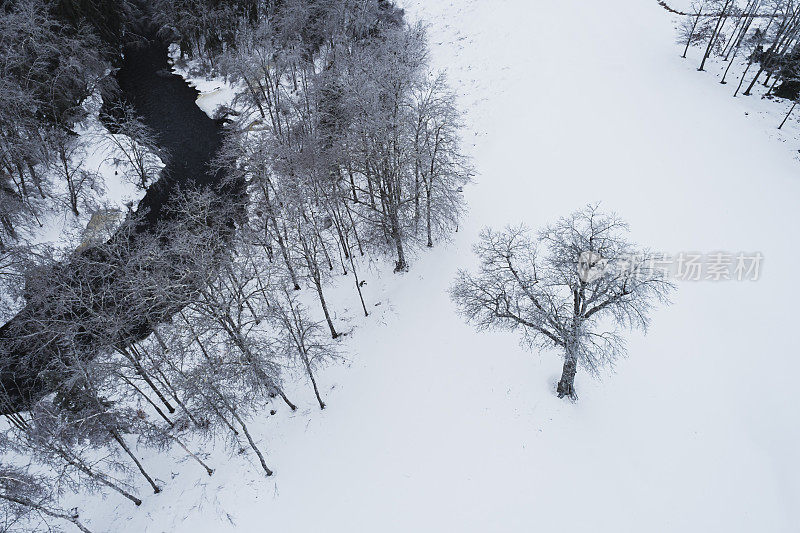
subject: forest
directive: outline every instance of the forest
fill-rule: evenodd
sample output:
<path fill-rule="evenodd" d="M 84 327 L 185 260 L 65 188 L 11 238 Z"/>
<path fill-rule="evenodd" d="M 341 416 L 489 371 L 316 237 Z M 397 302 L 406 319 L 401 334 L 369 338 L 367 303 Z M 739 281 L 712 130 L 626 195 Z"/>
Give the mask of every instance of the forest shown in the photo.
<path fill-rule="evenodd" d="M 370 305 L 362 296 L 361 264 L 390 257 L 398 274 L 408 271 L 417 250 L 435 245 L 456 229 L 464 207 L 461 192 L 472 172 L 460 142 L 461 117 L 445 74 L 429 68 L 425 29 L 405 22 L 402 11 L 387 1 L 276 0 L 271 2 L 195 0 L 136 2 L 13 0 L 0 6 L 0 291 L 5 324 L 0 341 L 3 412 L 9 425 L 0 438 L 3 457 L 0 485 L 5 531 L 52 531 L 64 526 L 87 531 L 78 509 L 63 509 L 62 495 L 75 491 L 108 490 L 138 506 L 142 502 L 129 480 L 138 475 L 155 494 L 163 490 L 134 451 L 139 446 L 176 450 L 197 463 L 199 475 L 215 473 L 188 441 L 224 439 L 233 450 L 249 449 L 267 476 L 273 475 L 271 461 L 249 433 L 250 419 L 297 407 L 281 387 L 286 370 L 304 373 L 321 409 L 326 407 L 314 371 L 342 357 L 336 340 L 342 333 L 325 292 L 332 277 L 348 277 L 367 317 Z M 120 82 L 126 61 L 152 44 L 160 47 L 175 46 L 178 57 L 238 88 L 232 106 L 216 113 L 222 136 L 207 166 L 189 169 L 217 177 L 209 185 L 190 187 L 176 179 L 173 164 L 185 155 L 164 149 L 164 133 L 152 127 Z M 148 196 L 103 238 L 58 247 L 37 245 L 32 237 L 45 214 L 63 208 L 75 216 L 95 209 L 102 178 L 85 165 L 86 142 L 109 144 L 116 151 L 115 167 Z M 76 133 L 85 121 L 97 116 L 107 130 L 97 139 Z M 154 207 L 151 190 L 158 190 L 164 204 Z"/>

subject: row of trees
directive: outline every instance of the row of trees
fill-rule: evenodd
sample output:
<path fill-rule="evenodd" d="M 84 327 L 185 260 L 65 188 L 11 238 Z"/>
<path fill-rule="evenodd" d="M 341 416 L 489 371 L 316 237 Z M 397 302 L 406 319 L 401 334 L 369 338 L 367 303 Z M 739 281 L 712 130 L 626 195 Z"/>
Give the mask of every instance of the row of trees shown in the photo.
<path fill-rule="evenodd" d="M 686 57 L 689 47 L 697 46 L 703 51 L 698 70 L 703 71 L 709 58 L 719 58 L 726 64 L 719 83 L 726 84 L 734 75 L 731 69 L 734 64 L 742 67 L 736 79 L 730 80 L 737 85 L 732 95 L 750 95 L 759 81 L 766 90 L 766 95 L 790 99 L 794 103 L 779 128 L 783 125 L 796 104 L 800 89 L 800 4 L 795 0 L 704 0 L 693 4 L 691 13 L 684 14 L 679 30 L 678 42 L 684 46 L 683 57 Z"/>
<path fill-rule="evenodd" d="M 73 256 L 68 264 L 43 258 L 27 279 L 27 309 L 13 325 L 20 344 L 41 349 L 27 353 L 24 363 L 38 368 L 38 380 L 51 383 L 54 394 L 32 399 L 29 412 L 7 414 L 9 426 L 0 439 L 6 457 L 23 458 L 30 463 L 5 462 L 13 479 L 40 479 L 40 483 L 9 483 L 0 494 L 11 515 L 30 518 L 75 516 L 57 507 L 59 496 L 68 491 L 102 489 L 115 492 L 138 506 L 142 502 L 129 476 L 137 475 L 157 494 L 163 483 L 135 453 L 136 444 L 163 450 L 175 448 L 210 476 L 214 471 L 187 442 L 224 440 L 235 454 L 249 449 L 267 476 L 273 473 L 249 426 L 252 415 L 276 412 L 275 397 L 293 411 L 297 407 L 281 388 L 285 369 L 295 369 L 307 377 L 320 408 L 326 407 L 314 373 L 319 364 L 338 358 L 338 349 L 322 324 L 313 319 L 285 277 L 285 268 L 269 261 L 245 225 L 235 231 L 227 224 L 216 223 L 240 217 L 241 209 L 210 191 L 188 193 L 173 207 L 177 220 L 162 225 L 156 234 L 133 235 L 135 224 L 132 220 L 110 241 Z M 35 499 L 26 494 L 34 489 L 43 495 Z M 219 241 L 232 242 L 228 249 L 220 250 Z"/>
<path fill-rule="evenodd" d="M 85 119 L 84 100 L 95 92 L 102 92 L 108 85 L 108 65 L 101 56 L 102 45 L 89 28 L 82 25 L 74 27 L 61 24 L 50 13 L 50 5 L 38 0 L 4 3 L 0 10 L 0 254 L 18 237 L 18 230 L 38 218 L 56 193 L 67 188 L 55 175 L 74 149 L 74 125 Z"/>
<path fill-rule="evenodd" d="M 244 89 L 235 99 L 243 114 L 239 117 L 240 135 L 229 143 L 223 159 L 238 161 L 237 171 L 250 185 L 250 195 L 266 241 L 282 256 L 293 279 L 299 263 L 316 272 L 317 255 L 332 269 L 337 248 L 344 272 L 354 249 L 390 252 L 395 255 L 397 272 L 408 267 L 408 248 L 420 243 L 433 247 L 434 240 L 455 228 L 462 206 L 460 191 L 470 176 L 470 168 L 460 151 L 458 133 L 460 119 L 453 94 L 442 75 L 429 72 L 424 32 L 420 26 L 407 27 L 383 21 L 381 3 L 372 3 L 373 13 L 354 2 L 350 11 L 333 2 L 317 24 L 326 32 L 318 48 L 284 31 L 301 22 L 269 19 L 241 34 L 237 46 L 221 58 L 221 70 Z M 367 37 L 380 29 L 380 39 Z M 333 234 L 333 242 L 326 242 L 325 233 Z M 277 48 L 277 54 L 263 53 Z"/>
<path fill-rule="evenodd" d="M 8 349 L 27 354 L 22 364 L 37 369 L 37 381 L 55 394 L 30 397 L 30 411 L 7 414 L 9 428 L 2 437 L 3 449 L 32 460 L 29 467 L 5 460 L 11 483 L 0 486 L 0 497 L 23 529 L 67 521 L 84 530 L 76 511 L 59 508 L 64 492 L 99 489 L 114 492 L 138 505 L 141 500 L 132 476 L 157 494 L 164 484 L 135 451 L 136 445 L 179 451 L 210 476 L 214 469 L 196 449 L 198 441 L 223 439 L 234 453 L 249 453 L 266 475 L 272 475 L 268 456 L 251 427 L 253 419 L 297 406 L 283 388 L 287 371 L 305 376 L 319 408 L 326 405 L 316 374 L 319 365 L 339 358 L 334 306 L 325 293 L 333 276 L 350 276 L 364 315 L 369 315 L 359 268 L 369 258 L 392 256 L 396 271 L 406 271 L 415 248 L 431 247 L 455 228 L 463 208 L 460 190 L 471 174 L 459 145 L 460 116 L 443 74 L 430 72 L 423 28 L 404 24 L 400 11 L 384 1 L 287 1 L 253 20 L 241 13 L 234 33 L 214 56 L 214 65 L 238 87 L 234 128 L 215 161 L 231 181 L 246 182 L 249 198 L 245 206 L 212 190 L 184 191 L 155 233 L 139 234 L 132 219 L 108 241 L 71 255 L 67 264 L 55 260 L 64 253 L 39 253 L 24 264 L 26 310 L 15 324 L 17 345 Z M 143 135 L 115 136 L 133 171 L 148 166 L 125 141 Z"/>

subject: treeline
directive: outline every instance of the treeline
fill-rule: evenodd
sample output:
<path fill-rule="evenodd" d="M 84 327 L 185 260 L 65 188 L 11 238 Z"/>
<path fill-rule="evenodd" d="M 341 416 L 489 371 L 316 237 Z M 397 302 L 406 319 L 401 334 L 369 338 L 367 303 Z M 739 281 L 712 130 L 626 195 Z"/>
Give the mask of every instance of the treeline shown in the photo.
<path fill-rule="evenodd" d="M 683 16 L 679 31 L 678 42 L 684 46 L 683 57 L 687 54 L 689 47 L 699 47 L 703 53 L 697 70 L 704 71 L 709 58 L 715 58 L 726 64 L 719 82 L 725 84 L 729 82 L 736 85 L 732 95 L 751 95 L 757 83 L 761 83 L 766 90 L 766 95 L 787 98 L 796 103 L 800 90 L 800 4 L 796 0 L 704 0 L 693 4 L 693 13 Z"/>
<path fill-rule="evenodd" d="M 317 368 L 340 357 L 335 305 L 325 294 L 333 277 L 348 278 L 365 316 L 370 315 L 360 268 L 373 259 L 390 256 L 397 272 L 406 271 L 415 250 L 432 246 L 456 228 L 463 206 L 460 188 L 469 180 L 470 167 L 459 146 L 460 114 L 443 74 L 430 72 L 424 30 L 404 23 L 401 12 L 385 1 L 293 1 L 258 11 L 256 19 L 239 12 L 233 36 L 214 52 L 203 30 L 187 39 L 203 62 L 211 54 L 215 68 L 239 88 L 230 116 L 231 132 L 214 164 L 226 170 L 227 179 L 247 183 L 248 197 L 244 205 L 213 190 L 185 191 L 169 207 L 173 214 L 152 233 L 135 234 L 136 220 L 129 220 L 112 239 L 58 263 L 58 254 L 41 254 L 25 266 L 26 311 L 16 323 L 19 341 L 31 347 L 23 363 L 37 370 L 37 380 L 55 393 L 31 398 L 29 410 L 7 414 L 9 427 L 0 440 L 6 454 L 0 492 L 8 516 L 25 532 L 69 522 L 86 531 L 76 512 L 62 509 L 62 495 L 74 491 L 109 490 L 139 506 L 141 496 L 134 478 L 158 494 L 164 483 L 135 450 L 137 445 L 176 453 L 195 462 L 209 476 L 215 467 L 198 450 L 198 442 L 224 440 L 233 453 L 247 452 L 267 476 L 273 466 L 251 427 L 281 409 L 294 410 L 300 401 L 285 392 L 286 374 L 305 376 L 319 408 L 326 408 Z M 31 464 L 9 460 L 16 455 Z"/>
<path fill-rule="evenodd" d="M 0 9 L 0 254 L 10 248 L 17 239 L 20 227 L 37 222 L 43 211 L 50 206 L 58 192 L 66 188 L 55 175 L 63 159 L 67 159 L 73 147 L 75 124 L 85 119 L 84 101 L 96 91 L 102 92 L 109 87 L 108 64 L 102 55 L 103 45 L 87 25 L 68 26 L 53 16 L 49 5 L 37 0 L 3 3 Z"/>

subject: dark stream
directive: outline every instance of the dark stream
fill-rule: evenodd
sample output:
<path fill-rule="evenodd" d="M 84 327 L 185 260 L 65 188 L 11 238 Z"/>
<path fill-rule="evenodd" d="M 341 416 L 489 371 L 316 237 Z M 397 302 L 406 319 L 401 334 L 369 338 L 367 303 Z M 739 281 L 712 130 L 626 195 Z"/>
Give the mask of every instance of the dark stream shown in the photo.
<path fill-rule="evenodd" d="M 203 187 L 215 188 L 220 194 L 231 195 L 238 193 L 239 187 L 231 184 L 223 185 L 223 171 L 210 172 L 209 164 L 222 144 L 222 125 L 207 116 L 195 103 L 198 93 L 182 78 L 171 71 L 167 54 L 168 44 L 156 39 L 151 40 L 126 46 L 116 75 L 123 100 L 131 105 L 146 124 L 156 133 L 160 147 L 168 154 L 167 163 L 158 180 L 150 186 L 137 208 L 136 233 L 151 231 L 160 222 L 176 215 L 164 208 L 179 191 Z M 43 340 L 41 335 L 30 335 L 31 324 L 40 316 L 43 324 L 52 313 L 47 304 L 34 307 L 29 303 L 19 314 L 0 328 L 0 383 L 8 399 L 7 405 L 0 405 L 0 413 L 23 410 L 34 401 L 53 390 L 57 385 L 52 379 L 41 377 L 40 372 L 52 358 L 68 359 L 58 340 Z M 141 338 L 149 332 L 138 324 L 132 326 Z M 69 264 L 62 266 L 58 275 L 69 275 L 70 269 Z M 104 283 L 115 283 L 112 274 Z M 127 238 L 117 235 L 111 239 Z"/>
<path fill-rule="evenodd" d="M 167 45 L 157 41 L 151 41 L 145 46 L 130 46 L 126 48 L 124 59 L 116 77 L 123 96 L 133 107 L 146 124 L 156 133 L 160 147 L 167 153 L 167 164 L 159 180 L 151 186 L 136 210 L 144 216 L 144 223 L 151 227 L 164 216 L 162 209 L 176 190 L 221 184 L 222 178 L 220 173 L 209 172 L 209 163 L 219 148 L 222 140 L 222 130 L 218 122 L 208 117 L 195 103 L 198 92 L 181 77 L 173 73 L 168 62 Z"/>

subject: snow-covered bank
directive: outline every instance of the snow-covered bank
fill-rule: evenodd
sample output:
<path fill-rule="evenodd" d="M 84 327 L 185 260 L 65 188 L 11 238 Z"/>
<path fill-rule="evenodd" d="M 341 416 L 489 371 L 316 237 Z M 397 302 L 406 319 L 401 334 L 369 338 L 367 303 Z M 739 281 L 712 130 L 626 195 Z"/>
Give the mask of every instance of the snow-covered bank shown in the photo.
<path fill-rule="evenodd" d="M 166 482 L 164 494 L 149 496 L 139 510 L 115 498 L 84 512 L 93 529 L 119 532 L 334 531 L 791 531 L 798 521 L 794 507 L 800 499 L 800 432 L 795 411 L 800 399 L 794 376 L 800 368 L 791 337 L 794 270 L 800 254 L 791 240 L 800 220 L 796 207 L 800 184 L 800 169 L 791 142 L 766 133 L 777 124 L 747 109 L 762 104 L 727 97 L 728 91 L 678 56 L 670 17 L 654 2 L 627 0 L 608 3 L 534 1 L 460 2 L 422 0 L 406 4 L 411 16 L 429 21 L 433 61 L 448 70 L 467 110 L 467 141 L 477 169 L 476 183 L 465 191 L 471 212 L 451 245 L 415 257 L 410 273 L 395 277 L 388 266 L 376 265 L 365 290 L 372 316 L 350 320 L 355 330 L 345 341 L 351 362 L 320 373 L 329 409 L 319 412 L 305 383 L 296 385 L 302 408 L 253 422 L 277 474 L 268 480 L 243 459 L 211 454 L 217 473 L 209 479 L 191 461 L 176 466 L 148 451 L 145 457 Z M 680 283 L 673 306 L 656 312 L 649 336 L 631 336 L 630 357 L 600 383 L 578 374 L 579 403 L 560 402 L 552 393 L 561 366 L 556 353 L 526 354 L 511 335 L 473 333 L 454 312 L 445 292 L 457 268 L 473 264 L 470 248 L 481 226 L 523 222 L 535 228 L 597 199 L 630 221 L 636 241 L 667 252 L 760 251 L 765 257 L 759 281 Z M 345 279 L 338 294 L 330 295 L 339 320 L 359 316 L 354 292 Z"/>

